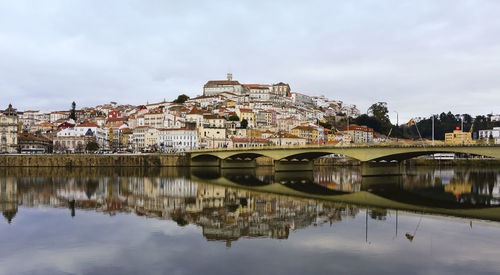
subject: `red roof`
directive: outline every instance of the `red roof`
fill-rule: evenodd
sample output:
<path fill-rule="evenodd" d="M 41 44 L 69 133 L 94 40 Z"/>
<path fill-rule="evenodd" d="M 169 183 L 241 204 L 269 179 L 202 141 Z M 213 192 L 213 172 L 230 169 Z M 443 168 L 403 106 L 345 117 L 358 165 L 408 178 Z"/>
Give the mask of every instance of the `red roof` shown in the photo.
<path fill-rule="evenodd" d="M 241 84 L 237 81 L 221 80 L 211 80 L 206 83 L 205 86 L 210 85 L 239 85 Z"/>
<path fill-rule="evenodd" d="M 371 132 L 375 131 L 371 128 L 369 128 L 366 126 L 351 125 L 351 126 L 342 128 L 346 131 L 348 130 L 351 131 L 358 131 Z"/>
<path fill-rule="evenodd" d="M 95 122 L 87 122 L 76 126 L 77 127 L 98 127 L 97 123 Z"/>
<path fill-rule="evenodd" d="M 129 120 L 128 119 L 128 117 L 121 117 L 117 118 L 110 118 L 109 117 L 108 122 L 123 121 Z"/>
<path fill-rule="evenodd" d="M 195 114 L 202 115 L 203 113 L 203 111 L 199 110 L 196 106 L 192 108 L 192 110 L 187 114 Z"/>

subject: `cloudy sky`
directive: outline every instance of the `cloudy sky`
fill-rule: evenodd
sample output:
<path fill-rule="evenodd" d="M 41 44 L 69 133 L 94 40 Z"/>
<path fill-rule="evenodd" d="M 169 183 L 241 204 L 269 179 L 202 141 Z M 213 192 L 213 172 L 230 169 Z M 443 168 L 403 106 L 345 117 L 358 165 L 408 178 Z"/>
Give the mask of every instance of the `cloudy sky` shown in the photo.
<path fill-rule="evenodd" d="M 20 110 L 35 109 L 47 110 L 68 109 L 73 100 L 80 106 L 90 106 L 111 101 L 134 104 L 174 99 L 180 92 L 194 96 L 202 93 L 202 86 L 208 80 L 223 79 L 228 71 L 241 83 L 261 83 L 288 82 L 294 91 L 315 95 L 323 95 L 357 105 L 363 113 L 374 102 L 387 101 L 393 117 L 399 112 L 400 122 L 414 116 L 424 116 L 443 111 L 477 114 L 500 113 L 500 0 L 439 0 L 277 1 L 109 1 L 103 0 L 61 1 L 14 1 L 0 0 L 0 101 L 2 110 L 10 101 Z"/>

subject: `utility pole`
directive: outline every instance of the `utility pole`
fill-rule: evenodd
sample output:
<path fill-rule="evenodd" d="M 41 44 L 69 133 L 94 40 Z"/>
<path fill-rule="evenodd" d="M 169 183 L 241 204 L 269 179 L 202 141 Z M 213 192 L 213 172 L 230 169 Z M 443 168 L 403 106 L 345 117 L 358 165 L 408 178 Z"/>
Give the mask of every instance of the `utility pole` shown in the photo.
<path fill-rule="evenodd" d="M 461 117 L 461 142 L 462 146 L 464 145 L 463 134 L 464 133 L 463 130 L 463 114 Z"/>
<path fill-rule="evenodd" d="M 435 133 L 434 131 L 435 123 L 434 121 L 435 117 L 433 113 L 432 118 L 432 143 L 433 147 L 435 145 L 434 138 L 434 133 Z"/>
<path fill-rule="evenodd" d="M 349 112 L 348 110 L 346 111 L 347 117 L 347 133 L 349 140 L 349 146 L 350 144 L 350 137 L 349 122 Z"/>
<path fill-rule="evenodd" d="M 397 124 L 396 125 L 399 130 L 399 113 L 397 111 L 393 111 L 397 114 Z M 397 143 L 399 141 L 399 137 L 397 137 Z"/>

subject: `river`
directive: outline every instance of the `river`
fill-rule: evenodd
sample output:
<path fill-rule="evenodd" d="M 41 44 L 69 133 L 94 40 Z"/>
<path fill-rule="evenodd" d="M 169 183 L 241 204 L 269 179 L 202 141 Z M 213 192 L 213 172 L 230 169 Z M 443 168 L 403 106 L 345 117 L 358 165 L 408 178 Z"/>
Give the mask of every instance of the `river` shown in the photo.
<path fill-rule="evenodd" d="M 500 171 L 494 168 L 434 167 L 406 168 L 403 175 L 361 177 L 360 167 L 319 167 L 313 172 L 274 172 L 269 167 L 253 169 L 113 168 L 0 168 L 0 207 L 3 217 L 0 221 L 0 274 L 328 274 L 388 274 L 477 274 L 500 273 Z"/>

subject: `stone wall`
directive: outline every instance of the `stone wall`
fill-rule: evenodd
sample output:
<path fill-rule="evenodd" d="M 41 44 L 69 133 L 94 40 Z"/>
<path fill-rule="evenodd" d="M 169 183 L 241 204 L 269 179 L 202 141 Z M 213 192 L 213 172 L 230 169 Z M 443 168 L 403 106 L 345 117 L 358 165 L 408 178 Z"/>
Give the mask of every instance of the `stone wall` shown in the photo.
<path fill-rule="evenodd" d="M 182 167 L 189 166 L 189 161 L 187 156 L 181 155 L 159 154 L 129 155 L 81 155 L 75 154 L 73 155 L 0 155 L 0 167 Z"/>

